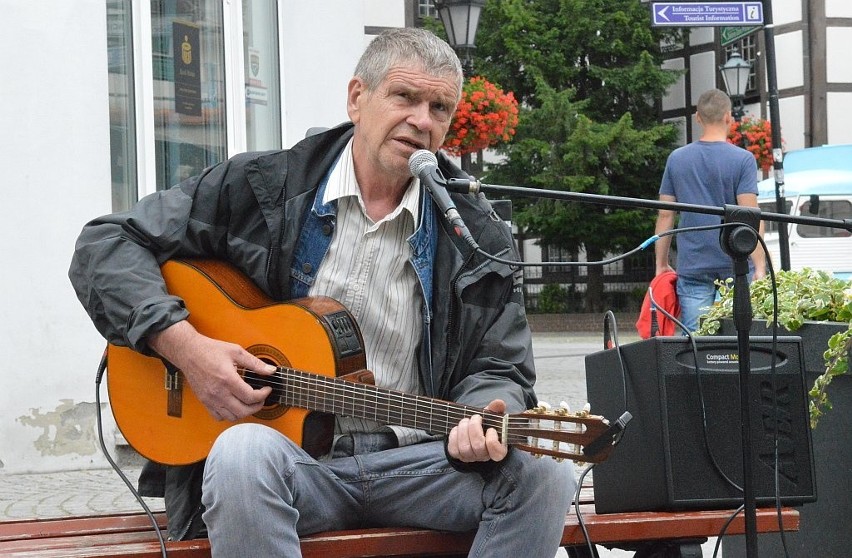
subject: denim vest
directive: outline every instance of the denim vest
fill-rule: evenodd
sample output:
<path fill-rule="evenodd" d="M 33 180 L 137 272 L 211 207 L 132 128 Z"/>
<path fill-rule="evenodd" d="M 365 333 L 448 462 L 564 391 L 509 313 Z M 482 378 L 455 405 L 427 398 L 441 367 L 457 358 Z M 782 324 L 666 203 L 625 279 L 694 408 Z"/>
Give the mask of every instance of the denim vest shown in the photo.
<path fill-rule="evenodd" d="M 316 278 L 319 266 L 327 253 L 330 246 L 336 224 L 337 202 L 333 201 L 326 204 L 322 203 L 329 176 L 328 174 L 318 188 L 310 211 L 303 225 L 293 258 L 290 275 L 290 285 L 292 298 L 308 297 L 309 290 Z M 420 187 L 420 222 L 413 235 L 407 239 L 412 251 L 410 261 L 416 273 L 424 300 L 422 349 L 431 367 L 430 327 L 432 312 L 433 282 L 433 271 L 438 237 L 433 206 L 425 188 Z M 421 374 L 427 394 L 431 395 L 435 393 L 432 370 L 422 370 Z"/>

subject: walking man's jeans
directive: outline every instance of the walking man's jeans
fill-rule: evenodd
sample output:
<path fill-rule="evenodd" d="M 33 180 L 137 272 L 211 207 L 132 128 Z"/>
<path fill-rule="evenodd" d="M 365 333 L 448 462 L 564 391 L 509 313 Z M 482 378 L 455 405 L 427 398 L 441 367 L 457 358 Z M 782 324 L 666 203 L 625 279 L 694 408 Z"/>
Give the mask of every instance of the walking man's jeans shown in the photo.
<path fill-rule="evenodd" d="M 681 312 L 680 320 L 690 332 L 694 332 L 698 327 L 698 318 L 704 314 L 715 301 L 717 296 L 717 291 L 714 282 L 716 278 L 716 274 L 707 274 L 702 276 L 688 276 L 678 275 L 676 289 Z"/>
<path fill-rule="evenodd" d="M 720 297 L 714 281 L 723 280 L 716 272 L 696 275 L 678 275 L 676 289 L 681 311 L 680 320 L 689 331 L 693 332 L 698 329 L 700 316 L 706 313 L 709 309 Z M 747 277 L 750 284 L 752 280 L 753 269 L 750 269 Z"/>
<path fill-rule="evenodd" d="M 478 531 L 469 556 L 551 558 L 558 548 L 566 516 L 576 485 L 573 463 L 535 457 L 521 450 L 512 450 L 487 480 L 477 473 L 458 473 L 447 461 L 442 440 L 318 462 L 280 433 L 263 425 L 246 423 L 229 428 L 217 439 L 207 461 L 203 489 L 204 514 L 214 557 L 300 557 L 299 536 L 322 531 L 382 526 L 409 526 L 451 531 Z"/>

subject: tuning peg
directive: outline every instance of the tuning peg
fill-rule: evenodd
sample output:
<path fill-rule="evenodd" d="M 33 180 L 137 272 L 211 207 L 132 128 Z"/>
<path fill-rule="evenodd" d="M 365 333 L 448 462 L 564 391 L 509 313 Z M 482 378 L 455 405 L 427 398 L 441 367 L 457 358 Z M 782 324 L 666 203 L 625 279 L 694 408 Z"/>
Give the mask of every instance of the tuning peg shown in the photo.
<path fill-rule="evenodd" d="M 543 413 L 549 413 L 551 410 L 551 405 L 548 403 L 544 401 L 539 401 L 538 406 L 534 409 L 538 412 Z"/>
<path fill-rule="evenodd" d="M 559 408 L 555 410 L 555 414 L 562 416 L 570 416 L 570 405 L 564 400 L 560 402 Z"/>

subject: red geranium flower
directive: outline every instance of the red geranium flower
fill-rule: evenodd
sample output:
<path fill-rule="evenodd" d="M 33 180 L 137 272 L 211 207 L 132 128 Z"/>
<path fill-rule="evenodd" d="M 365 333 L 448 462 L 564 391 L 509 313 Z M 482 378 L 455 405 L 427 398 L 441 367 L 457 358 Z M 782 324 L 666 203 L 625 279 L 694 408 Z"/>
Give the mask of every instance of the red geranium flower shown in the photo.
<path fill-rule="evenodd" d="M 739 122 L 733 122 L 728 134 L 728 142 L 746 149 L 753 154 L 760 169 L 766 172 L 773 166 L 771 125 L 769 121 L 758 118 L 745 117 Z"/>
<path fill-rule="evenodd" d="M 443 146 L 445 150 L 456 156 L 460 156 L 478 151 L 505 141 L 509 141 L 514 134 L 518 121 L 518 104 L 512 92 L 504 93 L 501 89 L 484 78 L 478 76 L 470 79 L 463 87 L 462 96 Z"/>

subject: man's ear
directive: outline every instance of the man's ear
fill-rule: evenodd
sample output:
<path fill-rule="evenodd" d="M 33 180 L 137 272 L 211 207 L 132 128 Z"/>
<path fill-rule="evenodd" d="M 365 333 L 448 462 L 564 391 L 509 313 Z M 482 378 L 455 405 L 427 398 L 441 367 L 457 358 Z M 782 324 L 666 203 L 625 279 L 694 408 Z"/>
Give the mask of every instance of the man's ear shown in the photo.
<path fill-rule="evenodd" d="M 366 93 L 366 87 L 362 80 L 357 77 L 353 77 L 348 84 L 347 105 L 347 111 L 349 118 L 352 122 L 357 124 L 360 116 L 360 103 Z"/>

